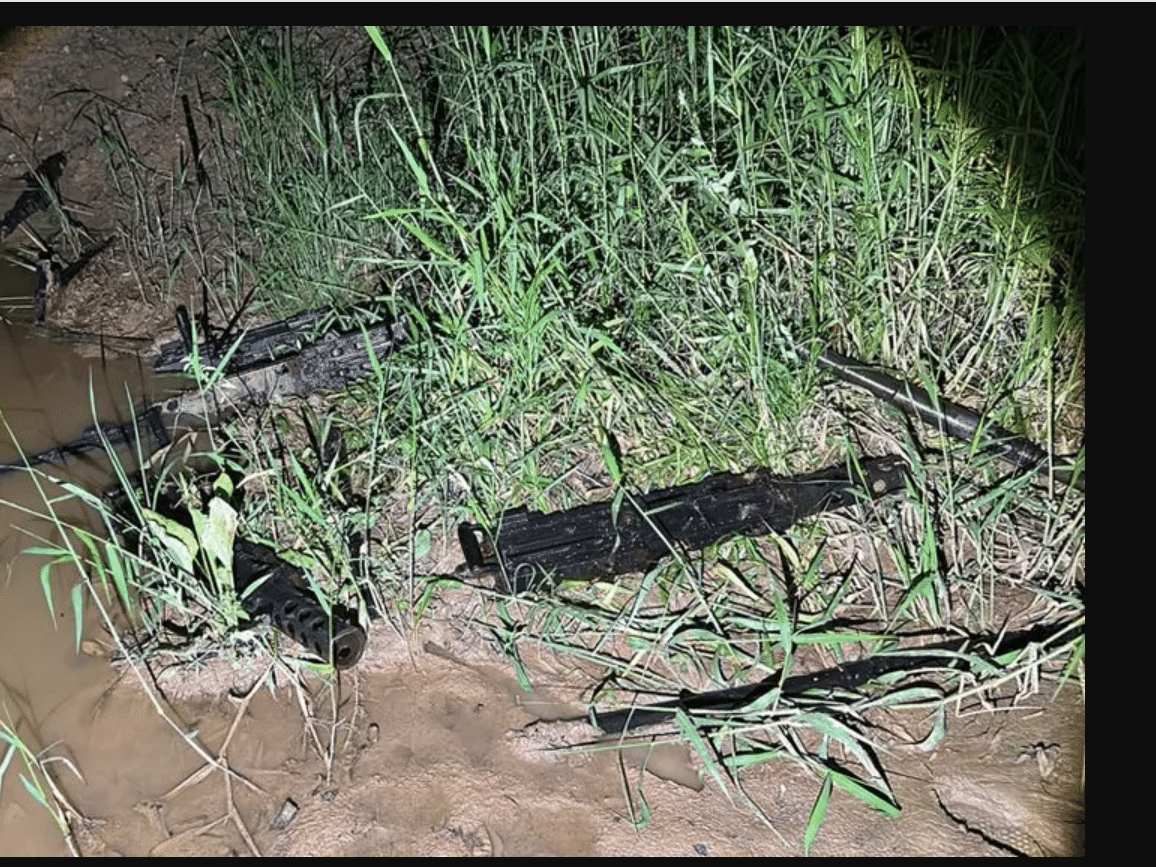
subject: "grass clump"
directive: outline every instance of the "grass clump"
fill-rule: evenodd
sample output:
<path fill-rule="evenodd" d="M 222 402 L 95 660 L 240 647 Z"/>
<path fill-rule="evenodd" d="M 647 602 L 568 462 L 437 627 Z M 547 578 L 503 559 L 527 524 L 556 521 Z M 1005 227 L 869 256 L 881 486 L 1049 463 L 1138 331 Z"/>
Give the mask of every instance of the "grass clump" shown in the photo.
<path fill-rule="evenodd" d="M 222 48 L 225 81 L 218 144 L 238 157 L 217 160 L 239 254 L 257 286 L 256 307 L 281 315 L 326 303 L 348 309 L 385 303 L 407 317 L 414 340 L 331 409 L 345 433 L 355 499 L 325 497 L 286 442 L 293 429 L 268 416 L 236 427 L 243 476 L 264 479 L 255 525 L 301 539 L 330 524 L 343 529 L 319 545 L 337 553 L 353 527 L 376 541 L 377 559 L 358 567 L 334 553 L 333 573 L 361 568 L 381 611 L 408 612 L 437 581 L 425 551 L 467 514 L 492 524 L 505 507 L 552 509 L 760 465 L 793 473 L 844 460 L 847 453 L 904 453 L 914 468 L 908 497 L 811 522 L 775 540 L 729 542 L 701 555 L 680 556 L 637 581 L 567 588 L 551 599 L 489 599 L 492 634 L 517 663 L 529 645 L 577 661 L 583 698 L 599 704 L 783 676 L 881 652 L 903 634 L 981 634 L 1051 622 L 1072 626 L 1035 650 L 993 654 L 983 675 L 944 668 L 941 688 L 885 683 L 858 692 L 801 698 L 769 697 L 724 718 L 683 714 L 676 725 L 724 788 L 752 765 L 787 758 L 812 768 L 821 784 L 807 844 L 813 843 L 834 786 L 888 813 L 896 809 L 868 723 L 883 708 L 921 706 L 937 716 L 967 700 L 1012 706 L 1039 691 L 1041 676 L 1082 676 L 1083 497 L 1050 489 L 820 381 L 805 347 L 814 339 L 936 390 L 1059 452 L 1082 452 L 1083 422 L 1082 59 L 1082 34 L 1026 31 L 625 27 L 389 29 L 358 35 L 268 30 L 232 34 Z"/>

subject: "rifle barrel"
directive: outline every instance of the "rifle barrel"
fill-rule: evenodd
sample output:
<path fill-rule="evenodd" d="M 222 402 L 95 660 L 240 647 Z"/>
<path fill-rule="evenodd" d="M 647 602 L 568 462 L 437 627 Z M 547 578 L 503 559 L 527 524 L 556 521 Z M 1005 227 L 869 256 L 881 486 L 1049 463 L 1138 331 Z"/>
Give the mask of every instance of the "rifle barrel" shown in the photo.
<path fill-rule="evenodd" d="M 993 423 L 968 408 L 940 396 L 933 396 L 924 388 L 891 376 L 869 365 L 825 349 L 818 357 L 819 364 L 844 382 L 864 389 L 880 399 L 916 416 L 929 425 L 936 427 L 953 438 L 966 442 L 976 442 L 1019 470 L 1034 470 L 1046 473 L 1051 469 L 1055 478 L 1063 484 L 1074 484 L 1080 491 L 1084 492 L 1084 474 L 1076 475 L 1069 469 L 1055 467 L 1062 462 L 1049 452 Z"/>

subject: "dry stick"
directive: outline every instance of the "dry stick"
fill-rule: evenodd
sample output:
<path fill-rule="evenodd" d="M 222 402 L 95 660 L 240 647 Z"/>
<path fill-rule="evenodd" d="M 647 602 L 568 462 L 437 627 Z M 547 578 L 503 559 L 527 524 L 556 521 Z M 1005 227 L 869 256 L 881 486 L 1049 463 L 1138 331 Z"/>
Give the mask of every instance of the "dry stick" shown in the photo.
<path fill-rule="evenodd" d="M 348 754 L 349 746 L 355 730 L 357 717 L 361 706 L 360 685 L 356 667 L 351 671 L 353 682 L 353 709 L 342 751 Z"/>
<path fill-rule="evenodd" d="M 326 686 L 330 694 L 331 702 L 331 719 L 329 741 L 329 745 L 326 783 L 329 784 L 332 777 L 332 767 L 336 758 L 336 735 L 338 723 L 338 704 L 337 683 Z"/>
<path fill-rule="evenodd" d="M 298 703 L 302 712 L 307 731 L 312 738 L 319 757 L 325 761 L 326 767 L 326 784 L 331 779 L 331 765 L 332 757 L 327 754 L 315 729 L 313 714 L 305 697 L 304 689 L 296 672 L 294 674 L 293 680 Z"/>
<path fill-rule="evenodd" d="M 228 806 L 228 811 L 227 815 L 233 820 L 251 853 L 255 857 L 261 857 L 262 855 L 243 822 L 237 810 L 232 794 L 231 781 L 227 774 L 225 778 L 226 792 L 226 798 Z"/>
<path fill-rule="evenodd" d="M 188 829 L 177 834 L 170 836 L 152 848 L 149 853 L 150 856 L 164 856 L 166 849 L 172 848 L 185 841 L 207 833 L 228 820 L 230 816 L 224 815 L 204 825 Z"/>
<path fill-rule="evenodd" d="M 276 662 L 270 662 L 241 700 L 235 717 L 220 749 L 218 758 L 199 769 L 161 798 L 165 800 L 204 778 L 215 768 L 225 771 L 226 803 L 227 807 L 225 816 L 203 827 L 199 831 L 205 831 L 226 819 L 231 819 L 236 826 L 253 855 L 259 858 L 261 854 L 238 813 L 232 793 L 231 780 L 227 759 L 227 749 L 257 689 L 264 683 Z M 239 777 L 244 782 L 264 795 L 263 791 Z"/>
<path fill-rule="evenodd" d="M 242 700 L 238 711 L 222 745 L 217 758 L 206 755 L 206 764 L 193 773 L 162 797 L 165 800 L 203 779 L 215 769 L 221 769 L 229 773 L 236 773 L 230 771 L 224 758 L 226 750 L 243 714 L 256 691 L 257 687 L 263 683 L 274 663 L 270 662 L 263 673 L 256 681 Z M 254 791 L 260 794 L 268 794 L 254 784 L 237 775 L 239 780 L 247 785 Z"/>

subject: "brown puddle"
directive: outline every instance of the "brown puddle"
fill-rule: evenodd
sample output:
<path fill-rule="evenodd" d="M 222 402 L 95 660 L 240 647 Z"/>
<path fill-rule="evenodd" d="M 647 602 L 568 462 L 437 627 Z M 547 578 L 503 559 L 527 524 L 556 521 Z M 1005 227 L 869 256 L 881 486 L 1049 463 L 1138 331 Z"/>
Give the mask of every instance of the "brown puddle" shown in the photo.
<path fill-rule="evenodd" d="M 51 613 L 40 577 L 48 558 L 20 553 L 31 546 L 58 546 L 63 536 L 48 515 L 45 499 L 62 499 L 63 490 L 48 480 L 37 484 L 23 471 L 0 476 L 0 559 L 5 569 L 0 591 L 0 714 L 30 748 L 52 755 L 83 753 L 94 702 L 111 681 L 107 662 L 77 654 L 70 592 L 77 577 L 73 569 L 58 565 L 50 571 Z M 135 363 L 109 357 L 103 369 L 99 359 L 82 359 L 65 343 L 31 335 L 19 317 L 26 317 L 32 282 L 27 273 L 7 267 L 0 269 L 0 310 L 8 321 L 0 324 L 0 460 L 6 463 L 20 460 L 15 443 L 28 454 L 68 441 L 93 422 L 92 406 L 114 418 L 122 416 L 128 403 L 122 384 L 139 372 Z M 28 798 L 13 766 L 4 778 L 4 806 L 0 816 L 0 852 L 44 853 L 60 846 L 60 837 L 42 809 Z M 55 478 L 76 481 L 95 491 L 109 483 L 108 460 L 90 454 L 63 466 L 44 467 Z M 93 517 L 79 503 L 62 500 L 54 506 L 61 521 L 87 526 Z"/>

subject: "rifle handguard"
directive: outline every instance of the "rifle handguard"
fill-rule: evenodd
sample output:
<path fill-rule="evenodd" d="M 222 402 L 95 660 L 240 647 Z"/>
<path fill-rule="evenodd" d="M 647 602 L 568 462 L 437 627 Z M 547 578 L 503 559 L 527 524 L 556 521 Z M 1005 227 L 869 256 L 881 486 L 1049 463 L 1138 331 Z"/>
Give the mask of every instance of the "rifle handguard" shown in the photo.
<path fill-rule="evenodd" d="M 464 523 L 459 526 L 459 540 L 470 572 L 493 572 L 502 588 L 513 593 L 551 585 L 565 579 L 588 579 L 647 570 L 678 546 L 697 550 L 732 536 L 780 532 L 802 518 L 904 488 L 907 465 L 897 457 L 863 459 L 854 470 L 839 466 L 797 478 L 777 478 L 765 470 L 711 476 L 699 482 L 623 499 L 616 515 L 610 502 L 597 503 L 549 514 L 519 508 L 500 515 L 495 538 L 479 524 Z"/>

